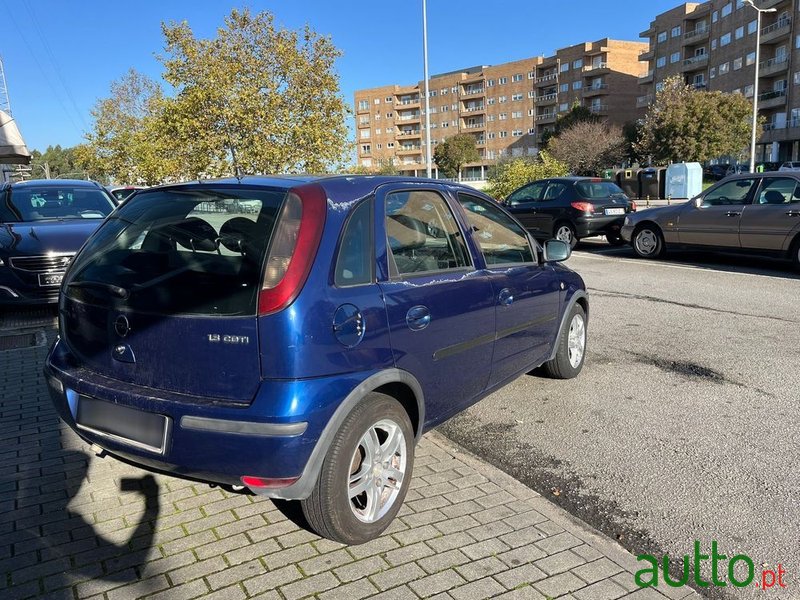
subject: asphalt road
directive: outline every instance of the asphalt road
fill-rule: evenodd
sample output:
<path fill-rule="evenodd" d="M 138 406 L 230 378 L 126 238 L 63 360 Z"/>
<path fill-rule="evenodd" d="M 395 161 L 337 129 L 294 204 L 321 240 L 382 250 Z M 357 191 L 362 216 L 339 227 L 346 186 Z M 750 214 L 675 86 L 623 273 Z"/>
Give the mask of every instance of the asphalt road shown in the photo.
<path fill-rule="evenodd" d="M 731 256 L 683 254 L 656 262 L 637 259 L 628 247 L 613 249 L 604 244 L 582 243 L 567 264 L 583 276 L 590 292 L 589 348 L 583 372 L 575 381 L 555 381 L 527 375 L 440 427 L 444 434 L 497 465 L 620 542 L 634 553 L 648 552 L 659 558 L 666 552 L 673 558 L 692 554 L 695 539 L 707 555 L 714 540 L 725 555 L 747 554 L 754 561 L 759 580 L 762 566 L 784 566 L 788 588 L 766 592 L 752 586 L 728 592 L 734 598 L 767 597 L 800 598 L 800 415 L 797 409 L 800 396 L 800 277 L 788 263 Z M 704 590 L 714 598 L 720 590 Z M 707 560 L 701 573 L 710 574 Z"/>

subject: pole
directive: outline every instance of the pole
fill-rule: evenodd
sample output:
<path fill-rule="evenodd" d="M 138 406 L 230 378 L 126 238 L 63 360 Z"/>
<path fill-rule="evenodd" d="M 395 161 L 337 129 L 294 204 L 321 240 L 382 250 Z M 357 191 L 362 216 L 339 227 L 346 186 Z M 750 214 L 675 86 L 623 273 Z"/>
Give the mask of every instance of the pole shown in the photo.
<path fill-rule="evenodd" d="M 759 72 L 760 50 L 761 13 L 762 11 L 753 5 L 757 12 L 756 50 L 755 53 L 755 72 L 753 92 L 753 103 L 752 126 L 751 138 L 750 161 L 750 173 L 755 172 L 755 159 L 756 133 L 758 113 L 758 94 Z"/>
<path fill-rule="evenodd" d="M 426 170 L 428 179 L 432 177 L 431 143 L 430 136 L 430 113 L 429 90 L 428 58 L 427 41 L 427 15 L 426 0 L 422 0 L 423 16 L 423 53 L 424 71 L 425 123 Z"/>

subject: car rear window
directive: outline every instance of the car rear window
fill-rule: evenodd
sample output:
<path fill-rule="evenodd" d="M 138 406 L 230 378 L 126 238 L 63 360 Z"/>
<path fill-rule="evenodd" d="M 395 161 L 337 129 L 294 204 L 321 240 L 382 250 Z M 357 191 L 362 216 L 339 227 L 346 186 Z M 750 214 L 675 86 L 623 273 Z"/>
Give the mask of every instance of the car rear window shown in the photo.
<path fill-rule="evenodd" d="M 121 207 L 99 228 L 76 259 L 65 280 L 65 293 L 79 301 L 120 307 L 139 312 L 164 315 L 255 315 L 264 257 L 286 190 L 230 186 L 217 187 L 203 186 L 175 188 L 142 192 Z"/>
<path fill-rule="evenodd" d="M 576 189 L 582 198 L 591 199 L 597 199 L 608 198 L 614 196 L 620 196 L 624 195 L 623 190 L 614 183 L 607 181 L 584 181 L 576 184 Z"/>
<path fill-rule="evenodd" d="M 28 186 L 8 189 L 3 202 L 4 206 L 2 212 L 4 221 L 27 222 L 49 220 L 76 219 L 103 219 L 113 210 L 114 204 L 104 191 L 92 187 L 63 185 L 50 185 L 41 187 Z"/>

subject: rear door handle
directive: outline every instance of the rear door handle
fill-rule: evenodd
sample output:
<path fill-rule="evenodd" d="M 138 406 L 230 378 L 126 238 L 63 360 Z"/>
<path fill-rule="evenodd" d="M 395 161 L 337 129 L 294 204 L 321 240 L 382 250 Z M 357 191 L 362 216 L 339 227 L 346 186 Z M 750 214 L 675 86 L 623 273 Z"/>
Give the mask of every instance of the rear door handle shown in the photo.
<path fill-rule="evenodd" d="M 796 210 L 789 210 L 791 211 L 787 211 L 786 214 L 788 216 L 795 217 L 800 216 L 800 211 Z"/>
<path fill-rule="evenodd" d="M 741 212 L 733 211 L 728 211 L 726 214 L 726 216 L 730 217 L 734 217 L 741 216 L 742 213 Z"/>
<path fill-rule="evenodd" d="M 411 329 L 417 331 L 425 329 L 430 324 L 431 316 L 428 308 L 419 304 L 418 306 L 413 307 L 407 312 L 406 319 L 407 326 Z"/>
<path fill-rule="evenodd" d="M 508 306 L 512 304 L 514 300 L 514 296 L 510 289 L 505 288 L 500 291 L 498 295 L 498 303 L 504 306 Z"/>

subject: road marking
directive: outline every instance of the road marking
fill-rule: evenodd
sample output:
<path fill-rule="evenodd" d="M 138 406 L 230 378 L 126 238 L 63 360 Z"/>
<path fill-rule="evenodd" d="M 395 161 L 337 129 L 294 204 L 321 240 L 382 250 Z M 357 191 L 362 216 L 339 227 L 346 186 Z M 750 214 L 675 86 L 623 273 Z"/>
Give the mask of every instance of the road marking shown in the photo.
<path fill-rule="evenodd" d="M 578 251 L 571 253 L 581 258 L 586 258 L 598 260 L 635 263 L 641 266 L 645 265 L 650 266 L 681 270 L 690 270 L 694 271 L 703 270 L 712 270 L 717 273 L 735 275 L 782 280 L 798 280 L 799 278 L 790 274 L 786 276 L 772 275 L 722 270 L 709 266 L 710 267 L 667 264 L 645 259 L 637 259 L 610 257 L 603 255 L 601 256 L 583 251 Z"/>

